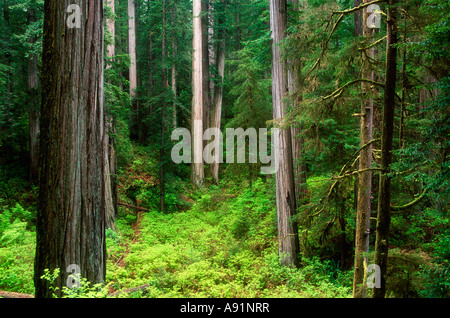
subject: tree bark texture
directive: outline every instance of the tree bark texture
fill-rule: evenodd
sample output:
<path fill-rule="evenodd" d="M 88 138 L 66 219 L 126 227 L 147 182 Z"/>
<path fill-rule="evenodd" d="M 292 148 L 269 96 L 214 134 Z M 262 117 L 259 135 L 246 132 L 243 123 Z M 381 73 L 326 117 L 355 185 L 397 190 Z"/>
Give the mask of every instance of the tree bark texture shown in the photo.
<path fill-rule="evenodd" d="M 128 39 L 129 45 L 128 47 L 130 59 L 129 75 L 130 91 L 130 98 L 134 98 L 136 93 L 135 92 L 137 85 L 137 80 L 136 57 L 136 22 L 135 17 L 136 19 L 135 8 L 135 0 L 128 0 L 128 25 L 129 29 L 128 34 Z"/>
<path fill-rule="evenodd" d="M 114 139 L 110 137 L 110 134 L 115 134 L 116 131 L 113 117 L 105 112 L 104 113 L 105 131 L 103 141 L 105 160 L 106 161 L 104 174 L 106 190 L 105 191 L 106 213 L 106 227 L 115 231 L 115 219 L 118 210 L 117 203 L 117 183 L 116 179 L 117 169 L 117 164 Z M 107 45 L 107 57 L 111 59 L 115 56 L 115 46 L 114 42 L 115 36 L 115 23 L 114 19 L 107 19 L 106 25 L 112 37 L 113 42 Z M 115 13 L 115 0 L 107 0 L 107 4 L 110 8 L 113 14 Z M 112 66 L 108 63 L 106 66 L 107 69 Z"/>
<path fill-rule="evenodd" d="M 301 135 L 302 131 L 300 124 L 295 123 L 293 127 L 291 127 L 292 141 L 292 147 L 294 171 L 294 179 L 296 195 L 296 201 L 298 205 L 307 194 L 306 167 L 303 158 L 303 144 L 304 140 Z M 302 87 L 301 89 L 302 84 L 298 75 L 300 71 L 300 64 L 295 61 L 290 61 L 290 67 L 288 70 L 288 89 L 293 109 L 300 107 L 300 103 L 302 98 L 301 93 Z M 293 4 L 294 10 L 299 10 L 298 4 L 299 6 L 298 0 L 290 0 L 289 2 Z"/>
<path fill-rule="evenodd" d="M 391 210 L 390 206 L 391 200 L 391 189 L 390 178 L 388 177 L 389 169 L 392 159 L 392 153 L 391 155 L 393 140 L 395 99 L 396 95 L 395 91 L 396 85 L 397 63 L 397 50 L 396 46 L 397 40 L 397 32 L 396 9 L 392 6 L 398 1 L 394 0 L 389 0 L 387 12 L 387 37 L 386 60 L 386 70 L 383 107 L 382 137 L 381 146 L 381 171 L 379 185 L 379 190 L 377 214 L 376 239 L 375 248 L 375 264 L 380 265 L 381 277 L 381 288 L 375 288 L 373 296 L 376 298 L 384 298 L 386 291 L 386 283 L 388 252 L 388 242 L 391 214 Z"/>
<path fill-rule="evenodd" d="M 365 297 L 366 293 L 365 279 L 368 262 L 367 254 L 369 250 L 370 223 L 372 184 L 372 171 L 368 170 L 358 174 L 358 190 L 356 220 L 355 249 L 354 279 L 353 284 L 353 297 L 357 298 L 361 298 Z M 373 137 L 373 107 L 374 103 L 372 98 L 373 90 L 367 82 L 361 84 L 362 95 L 361 108 L 360 145 L 363 146 L 369 143 Z M 364 170 L 372 168 L 372 146 L 371 144 L 360 151 L 359 162 L 359 170 Z M 362 10 L 362 22 L 363 37 L 372 38 L 374 29 L 368 27 L 366 22 L 370 14 L 366 10 Z M 361 73 L 363 79 L 374 80 L 374 74 L 370 65 L 370 61 L 364 58 Z M 373 59 L 374 57 L 374 48 L 367 49 L 367 55 Z M 371 0 L 363 0 L 364 4 Z"/>
<path fill-rule="evenodd" d="M 218 18 L 217 25 L 219 29 L 217 33 L 218 38 L 217 53 L 217 57 L 218 81 L 219 84 L 214 86 L 213 103 L 213 110 L 212 127 L 220 130 L 221 126 L 222 109 L 223 99 L 223 92 L 224 76 L 225 66 L 226 50 L 225 27 L 225 21 L 226 17 L 225 15 L 227 4 L 226 0 L 221 0 L 221 6 L 223 6 L 223 13 Z M 214 161 L 212 169 L 214 182 L 217 184 L 219 183 L 219 171 L 220 159 L 219 152 L 214 153 Z M 215 149 L 220 149 L 219 140 L 215 140 L 216 144 Z"/>
<path fill-rule="evenodd" d="M 204 90 L 203 85 L 203 69 L 202 60 L 203 62 L 202 29 L 201 12 L 202 8 L 201 4 L 201 0 L 193 0 L 193 39 L 192 68 L 192 88 L 193 92 L 191 121 L 192 123 L 192 131 L 191 131 L 193 147 L 192 148 L 192 157 L 193 155 L 191 177 L 193 185 L 196 187 L 203 187 L 204 183 L 203 145 L 203 118 L 204 114 L 203 105 L 203 94 Z"/>
<path fill-rule="evenodd" d="M 28 85 L 30 106 L 29 113 L 29 138 L 30 146 L 29 144 L 30 160 L 30 179 L 32 182 L 36 182 L 38 178 L 39 166 L 39 142 L 38 138 L 39 130 L 39 104 L 38 100 L 39 96 L 38 87 L 39 83 L 38 72 L 38 58 L 36 54 L 30 54 L 28 58 Z M 36 17 L 34 9 L 29 9 L 28 14 L 28 22 L 29 24 L 36 21 Z M 35 37 L 29 41 L 36 42 Z"/>
<path fill-rule="evenodd" d="M 82 28 L 69 28 L 66 24 L 67 15 L 66 8 L 73 2 L 69 0 L 46 0 L 44 7 L 44 28 L 42 84 L 42 107 L 41 122 L 39 191 L 37 221 L 37 240 L 34 281 L 37 297 L 52 297 L 49 282 L 40 278 L 46 269 L 53 270 L 58 267 L 61 272 L 54 284 L 58 288 L 57 295 L 66 284 L 69 273 L 66 272 L 71 264 L 79 267 L 81 276 L 93 283 L 104 283 L 106 269 L 104 176 L 105 155 L 102 145 L 104 130 L 103 95 L 103 69 L 104 65 L 103 48 L 103 1 L 82 0 L 78 2 L 82 15 Z"/>
<path fill-rule="evenodd" d="M 293 219 L 296 211 L 296 199 L 294 183 L 292 151 L 292 146 L 291 131 L 289 127 L 283 127 L 283 120 L 287 110 L 286 104 L 282 102 L 288 91 L 287 82 L 287 73 L 286 62 L 282 57 L 282 53 L 279 44 L 285 37 L 287 18 L 287 7 L 286 0 L 270 0 L 270 23 L 272 35 L 272 84 L 273 114 L 274 120 L 280 124 L 278 141 L 275 147 L 275 156 L 278 163 L 278 168 L 276 172 L 277 224 L 278 222 L 278 231 L 279 253 L 282 265 L 293 267 L 298 266 L 298 260 L 299 248 L 297 224 Z"/>

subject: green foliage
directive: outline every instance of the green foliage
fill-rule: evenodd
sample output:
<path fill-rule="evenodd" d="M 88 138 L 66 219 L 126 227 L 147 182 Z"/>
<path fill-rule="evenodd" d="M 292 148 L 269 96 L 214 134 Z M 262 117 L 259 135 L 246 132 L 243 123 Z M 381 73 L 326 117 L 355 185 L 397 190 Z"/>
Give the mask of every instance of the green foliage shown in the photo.
<path fill-rule="evenodd" d="M 2 207 L 0 215 L 0 289 L 4 289 L 17 292 L 34 293 L 33 276 L 33 264 L 36 240 L 34 231 L 28 222 L 32 219 L 31 213 L 24 209 L 20 204 L 16 204 L 13 208 Z"/>

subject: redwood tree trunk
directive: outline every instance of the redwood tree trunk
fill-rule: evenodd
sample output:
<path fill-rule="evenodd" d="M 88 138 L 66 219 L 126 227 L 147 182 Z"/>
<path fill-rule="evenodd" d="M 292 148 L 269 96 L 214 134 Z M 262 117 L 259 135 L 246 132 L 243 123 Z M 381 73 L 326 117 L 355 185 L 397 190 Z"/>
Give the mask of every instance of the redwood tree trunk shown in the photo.
<path fill-rule="evenodd" d="M 367 254 L 369 250 L 370 222 L 372 183 L 372 171 L 366 171 L 358 174 L 358 190 L 356 220 L 355 249 L 354 277 L 353 286 L 353 297 L 358 298 L 365 297 L 366 292 L 365 279 L 366 273 L 365 269 L 368 264 Z M 373 90 L 367 82 L 361 85 L 362 93 L 361 110 L 360 143 L 361 147 L 372 141 L 373 131 L 373 98 L 369 95 L 373 94 Z M 360 151 L 359 164 L 359 170 L 370 169 L 372 166 L 372 144 Z M 370 14 L 367 10 L 363 10 L 362 28 L 364 36 L 371 38 L 374 31 L 374 29 L 369 28 L 366 22 Z M 364 79 L 374 80 L 374 74 L 370 67 L 370 61 L 363 61 L 361 74 Z M 374 58 L 374 48 L 369 48 L 367 54 L 369 57 Z M 364 4 L 372 0 L 363 0 Z"/>
<path fill-rule="evenodd" d="M 375 246 L 375 264 L 380 265 L 381 277 L 381 287 L 374 290 L 374 298 L 384 298 L 386 291 L 386 281 L 388 253 L 388 243 L 391 214 L 390 204 L 391 198 L 391 190 L 390 179 L 388 175 L 392 157 L 391 150 L 392 152 L 394 122 L 395 94 L 397 67 L 397 50 L 396 46 L 397 40 L 397 32 L 396 9 L 392 6 L 398 1 L 394 0 L 389 0 L 387 12 L 387 38 L 386 61 L 386 70 L 383 106 L 384 106 L 383 113 L 381 150 L 381 171 L 379 185 L 379 190 L 377 214 L 376 241 Z"/>
<path fill-rule="evenodd" d="M 227 5 L 227 0 L 221 0 L 221 7 L 223 11 L 218 18 L 217 25 L 219 27 L 218 34 L 217 59 L 217 64 L 218 72 L 219 80 L 218 78 L 219 85 L 214 86 L 213 103 L 213 110 L 212 127 L 215 128 L 220 129 L 221 125 L 222 108 L 223 98 L 223 87 L 224 79 L 225 61 L 226 53 L 225 30 L 225 20 L 226 18 L 225 13 Z M 214 161 L 212 166 L 213 178 L 215 183 L 218 184 L 219 182 L 219 169 L 220 159 L 219 152 L 216 152 L 214 156 Z M 215 140 L 216 144 L 215 150 L 220 148 L 219 140 Z"/>
<path fill-rule="evenodd" d="M 204 183 L 203 145 L 203 118 L 204 114 L 203 105 L 203 67 L 202 63 L 203 53 L 202 39 L 201 4 L 201 0 L 193 0 L 193 34 L 192 73 L 192 87 L 193 93 L 191 122 L 192 120 L 192 133 L 191 131 L 193 145 L 192 150 L 192 170 L 191 174 L 192 182 L 195 187 L 203 187 Z"/>
<path fill-rule="evenodd" d="M 110 135 L 111 134 L 115 135 L 116 131 L 113 117 L 109 114 L 105 113 L 104 122 L 105 120 L 105 131 L 103 141 L 104 153 L 106 162 L 104 175 L 106 188 L 105 192 L 106 212 L 107 217 L 106 220 L 106 227 L 115 231 L 115 218 L 117 214 L 117 183 L 116 179 L 117 169 L 117 164 L 114 140 Z M 115 36 L 115 23 L 114 19 L 107 19 L 106 25 L 112 37 L 112 43 L 108 44 L 107 49 L 107 58 L 112 59 L 115 55 L 115 46 L 114 42 Z M 113 14 L 115 13 L 115 0 L 107 0 L 107 5 L 110 7 Z M 106 66 L 107 69 L 112 66 L 108 63 Z"/>
<path fill-rule="evenodd" d="M 106 269 L 104 175 L 105 155 L 102 145 L 104 130 L 103 97 L 103 1 L 83 0 L 78 1 L 82 14 L 82 29 L 66 27 L 66 8 L 73 2 L 69 0 L 47 1 L 44 5 L 43 69 L 42 74 L 42 108 L 41 121 L 39 190 L 37 224 L 37 242 L 35 262 L 34 281 L 37 297 L 52 297 L 52 292 L 48 282 L 40 278 L 46 269 L 53 270 L 58 267 L 61 272 L 54 284 L 59 290 L 55 293 L 60 293 L 62 287 L 66 285 L 69 265 L 78 267 L 81 275 L 92 283 L 104 282 Z"/>
<path fill-rule="evenodd" d="M 278 162 L 278 168 L 276 172 L 276 189 L 277 211 L 279 253 L 282 265 L 293 267 L 298 266 L 298 261 L 299 247 L 297 225 L 292 219 L 296 211 L 296 199 L 294 183 L 291 132 L 290 128 L 284 128 L 280 127 L 278 141 L 275 147 L 275 155 Z M 272 45 L 272 82 L 273 116 L 275 121 L 281 124 L 287 111 L 287 106 L 282 102 L 288 89 L 287 84 L 287 74 L 286 61 L 284 61 L 279 44 L 285 37 L 287 18 L 287 9 L 286 0 L 270 0 L 270 22 L 273 42 Z"/>
<path fill-rule="evenodd" d="M 39 107 L 38 96 L 39 98 L 38 87 L 39 82 L 38 75 L 38 59 L 36 54 L 30 54 L 28 58 L 28 86 L 30 102 L 29 117 L 29 138 L 30 146 L 29 144 L 30 160 L 30 179 L 32 182 L 36 182 L 38 178 L 39 166 L 39 143 L 38 139 L 39 129 Z M 28 9 L 28 23 L 36 22 L 36 18 L 34 9 Z M 35 37 L 30 42 L 36 42 Z"/>

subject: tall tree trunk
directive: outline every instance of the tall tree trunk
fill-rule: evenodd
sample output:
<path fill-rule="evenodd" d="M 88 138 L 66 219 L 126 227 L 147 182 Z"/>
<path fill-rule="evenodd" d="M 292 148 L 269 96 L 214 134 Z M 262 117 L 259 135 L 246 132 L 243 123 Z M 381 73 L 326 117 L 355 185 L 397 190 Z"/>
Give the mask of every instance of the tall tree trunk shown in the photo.
<path fill-rule="evenodd" d="M 29 144 L 30 160 L 30 179 L 32 182 L 36 182 L 38 178 L 39 166 L 39 143 L 38 139 L 39 129 L 39 104 L 38 99 L 39 95 L 38 88 L 39 83 L 38 74 L 38 63 L 36 54 L 30 54 L 28 58 L 28 86 L 30 102 L 29 117 L 29 138 L 30 146 Z M 28 25 L 36 21 L 35 10 L 31 8 L 28 11 Z M 33 37 L 30 41 L 33 43 L 37 40 Z"/>
<path fill-rule="evenodd" d="M 270 0 L 270 21 L 272 36 L 272 84 L 273 114 L 274 120 L 280 124 L 280 128 L 278 137 L 278 141 L 275 146 L 275 156 L 277 161 L 278 168 L 276 172 L 276 187 L 277 209 L 278 231 L 279 253 L 282 265 L 293 267 L 298 266 L 298 260 L 299 248 L 297 224 L 292 219 L 296 212 L 296 199 L 294 183 L 291 132 L 290 128 L 283 127 L 283 121 L 287 111 L 287 106 L 282 102 L 288 89 L 287 84 L 287 74 L 286 61 L 283 60 L 281 49 L 279 44 L 285 37 L 287 18 L 287 9 L 286 0 Z"/>
<path fill-rule="evenodd" d="M 356 10 L 354 13 L 354 35 L 358 37 L 363 35 L 363 11 L 365 10 Z M 363 0 L 354 0 L 354 7 L 358 7 L 362 2 L 363 4 Z"/>
<path fill-rule="evenodd" d="M 128 0 L 128 53 L 130 58 L 129 75 L 129 92 L 132 103 L 132 110 L 131 121 L 130 125 L 132 126 L 131 132 L 132 138 L 137 138 L 141 142 L 143 141 L 143 137 L 142 126 L 141 120 L 138 100 L 136 99 L 137 77 L 137 68 L 136 45 L 136 0 Z"/>
<path fill-rule="evenodd" d="M 117 203 L 117 183 L 116 179 L 117 169 L 117 164 L 114 139 L 110 137 L 110 133 L 115 135 L 116 130 L 113 117 L 105 112 L 104 114 L 105 132 L 103 142 L 105 161 L 105 169 L 104 173 L 106 189 L 105 191 L 106 213 L 106 227 L 115 231 L 115 219 L 118 210 Z M 106 24 L 112 38 L 112 43 L 107 44 L 107 57 L 111 60 L 115 55 L 115 19 L 107 19 Z M 107 6 L 109 6 L 113 14 L 115 13 L 115 0 L 107 0 Z M 110 68 L 111 64 L 107 63 L 106 69 Z"/>
<path fill-rule="evenodd" d="M 225 63 L 226 51 L 225 28 L 225 21 L 226 17 L 225 15 L 227 4 L 227 0 L 221 0 L 221 6 L 223 6 L 223 10 L 220 14 L 217 25 L 219 27 L 218 34 L 217 59 L 218 79 L 219 84 L 214 86 L 213 103 L 213 110 L 212 127 L 220 130 L 221 126 L 222 107 L 223 99 L 223 89 L 224 77 Z M 212 167 L 212 172 L 214 181 L 217 185 L 219 182 L 219 175 L 220 155 L 218 151 L 214 155 L 214 159 Z M 220 149 L 219 140 L 215 140 L 215 149 Z"/>
<path fill-rule="evenodd" d="M 53 286 L 60 288 L 55 292 L 59 294 L 73 268 L 91 283 L 104 283 L 106 267 L 104 177 L 105 154 L 102 145 L 104 131 L 103 96 L 103 1 L 79 0 L 79 4 L 84 22 L 81 29 L 66 27 L 66 9 L 73 1 L 67 0 L 59 1 L 45 1 L 44 8 L 43 68 L 42 73 L 42 108 L 41 121 L 39 191 L 37 221 L 37 242 L 35 262 L 34 281 L 37 297 L 52 297 L 52 292 L 49 282 L 40 278 L 44 273 L 44 269 L 53 270 L 58 267 L 61 272 L 55 281 Z"/>
<path fill-rule="evenodd" d="M 203 80 L 202 84 L 203 90 L 202 96 L 203 102 L 203 132 L 210 127 L 211 108 L 210 104 L 210 90 L 209 77 L 210 73 L 209 60 L 209 26 L 209 13 L 208 15 L 209 7 L 209 0 L 204 0 L 201 2 L 202 8 L 201 18 L 202 26 L 202 34 L 201 32 L 202 40 L 202 72 Z M 205 139 L 203 144 L 205 147 L 208 142 Z"/>
<path fill-rule="evenodd" d="M 398 1 L 394 0 L 389 0 L 387 11 L 387 38 L 386 61 L 386 71 L 384 87 L 383 114 L 381 152 L 381 171 L 379 185 L 379 190 L 377 214 L 376 241 L 375 246 L 375 263 L 380 267 L 381 275 L 381 287 L 374 290 L 374 298 L 384 298 L 386 291 L 386 281 L 388 253 L 388 243 L 391 214 L 390 206 L 391 196 L 391 190 L 390 179 L 388 175 L 392 157 L 391 153 L 393 140 L 395 97 L 397 67 L 397 32 L 396 9 L 393 5 Z"/>
<path fill-rule="evenodd" d="M 203 94 L 204 90 L 203 85 L 203 67 L 202 63 L 203 59 L 202 33 L 201 10 L 201 0 L 193 0 L 193 34 L 192 73 L 192 91 L 193 89 L 191 124 L 192 126 L 191 131 L 193 147 L 192 148 L 192 155 L 193 155 L 191 176 L 192 182 L 195 187 L 203 187 L 204 183 L 203 145 L 203 117 L 204 113 L 203 108 Z"/>
<path fill-rule="evenodd" d="M 177 52 L 178 48 L 176 36 L 175 26 L 177 19 L 176 4 L 176 0 L 174 0 L 174 4 L 172 8 L 171 16 L 172 24 L 172 56 L 171 79 L 171 85 L 173 96 L 172 110 L 173 108 L 172 116 L 172 123 L 173 129 L 177 128 L 177 80 L 176 73 L 177 75 L 176 66 Z"/>
<path fill-rule="evenodd" d="M 307 194 L 306 167 L 303 158 L 303 144 L 304 140 L 301 134 L 302 130 L 300 124 L 295 124 L 295 126 L 291 127 L 293 160 L 294 170 L 294 179 L 296 198 L 297 205 Z M 291 99 L 292 106 L 294 109 L 299 107 L 302 98 L 301 93 L 301 85 L 299 77 L 298 77 L 300 65 L 292 60 L 291 67 L 288 71 L 288 88 Z M 294 6 L 294 10 L 299 10 L 298 5 L 299 5 L 298 0 L 289 0 Z"/>
<path fill-rule="evenodd" d="M 167 55 L 166 48 L 166 0 L 163 0 L 162 25 L 162 63 L 163 67 L 162 74 L 162 81 L 163 99 L 161 113 L 161 134 L 160 157 L 159 182 L 160 190 L 160 213 L 165 211 L 165 159 L 165 138 L 164 140 L 165 132 L 165 120 L 166 96 L 168 88 L 168 73 L 166 59 Z"/>
<path fill-rule="evenodd" d="M 130 92 L 130 97 L 133 98 L 136 96 L 137 79 L 136 56 L 136 22 L 135 17 L 136 19 L 135 8 L 135 0 L 128 0 L 128 26 L 129 28 L 128 33 L 128 37 L 129 47 L 128 45 L 130 60 L 129 74 Z"/>
<path fill-rule="evenodd" d="M 369 252 L 370 222 L 372 186 L 372 171 L 366 171 L 358 174 L 358 190 L 356 220 L 355 249 L 354 275 L 353 288 L 353 297 L 358 298 L 364 298 L 366 295 L 366 289 L 365 280 L 368 263 L 367 253 Z M 373 137 L 373 97 L 372 99 L 373 90 L 368 83 L 362 83 L 361 88 L 362 92 L 360 130 L 360 143 L 361 147 L 369 143 Z M 372 144 L 360 151 L 359 158 L 359 170 L 364 170 L 372 168 Z M 370 14 L 367 10 L 363 10 L 362 28 L 364 36 L 371 39 L 375 29 L 369 28 L 367 22 Z M 363 60 L 361 73 L 363 79 L 374 80 L 374 74 L 368 60 Z M 370 58 L 374 59 L 374 48 L 369 48 L 367 54 Z M 372 0 L 363 0 L 364 4 Z"/>

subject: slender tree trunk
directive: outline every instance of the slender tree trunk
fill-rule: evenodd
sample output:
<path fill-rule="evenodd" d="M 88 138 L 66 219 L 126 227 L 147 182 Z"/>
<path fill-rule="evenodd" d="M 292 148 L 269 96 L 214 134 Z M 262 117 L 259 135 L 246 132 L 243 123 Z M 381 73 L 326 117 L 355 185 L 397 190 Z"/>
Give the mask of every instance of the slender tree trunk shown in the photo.
<path fill-rule="evenodd" d="M 354 13 L 354 34 L 356 37 L 364 35 L 363 34 L 363 11 L 365 10 L 356 10 Z M 354 7 L 358 7 L 363 1 L 364 0 L 354 0 Z"/>
<path fill-rule="evenodd" d="M 159 183 L 160 189 L 160 212 L 165 212 L 165 138 L 165 109 L 167 105 L 165 97 L 163 99 L 161 113 L 161 134 L 160 157 Z M 162 25 L 162 63 L 163 67 L 162 74 L 162 84 L 163 96 L 167 96 L 166 95 L 168 90 L 168 73 L 166 61 L 167 56 L 166 47 L 166 0 L 163 0 Z"/>
<path fill-rule="evenodd" d="M 395 0 L 389 0 L 387 12 L 387 38 L 386 61 L 386 70 L 383 106 L 384 106 L 383 113 L 381 150 L 381 172 L 379 184 L 379 190 L 377 216 L 376 238 L 375 249 L 375 264 L 380 265 L 381 277 L 381 288 L 374 288 L 374 298 L 384 298 L 386 291 L 386 281 L 388 253 L 388 243 L 391 214 L 390 208 L 391 194 L 391 190 L 390 179 L 388 175 L 392 157 L 391 153 L 393 140 L 395 98 L 395 94 L 397 67 L 397 50 L 396 46 L 397 40 L 397 32 L 396 9 L 393 5 L 398 1 Z"/>
<path fill-rule="evenodd" d="M 193 147 L 192 148 L 192 155 L 193 155 L 191 176 L 192 182 L 195 187 L 203 187 L 204 183 L 203 145 L 203 118 L 204 114 L 203 105 L 203 94 L 204 90 L 203 85 L 203 67 L 202 63 L 203 59 L 202 33 L 201 10 L 201 0 L 193 0 L 193 52 L 192 58 L 193 64 L 192 87 L 193 91 L 192 110 L 192 131 L 191 131 Z"/>
<path fill-rule="evenodd" d="M 136 45 L 136 0 L 128 0 L 128 53 L 130 58 L 129 75 L 129 92 L 132 103 L 132 107 L 131 124 L 130 124 L 133 128 L 131 130 L 132 138 L 137 138 L 141 143 L 143 140 L 143 136 L 142 125 L 140 117 L 140 113 L 138 100 L 136 99 L 137 78 L 137 68 Z"/>
<path fill-rule="evenodd" d="M 209 0 L 203 0 L 202 3 L 202 19 L 201 17 L 202 25 L 202 65 L 203 69 L 202 72 L 203 80 L 202 84 L 203 90 L 202 97 L 203 95 L 203 129 L 204 131 L 210 127 L 211 108 L 210 104 L 210 90 L 209 77 L 210 73 L 209 62 L 209 23 Z M 206 145 L 208 141 L 204 140 L 204 145 Z"/>
<path fill-rule="evenodd" d="M 116 175 L 117 171 L 115 146 L 113 138 L 110 137 L 110 134 L 115 134 L 115 126 L 113 117 L 105 112 L 104 114 L 105 132 L 103 142 L 105 161 L 105 169 L 104 173 L 106 189 L 105 191 L 106 213 L 106 227 L 115 231 L 115 218 L 117 214 L 118 207 L 117 206 L 117 188 Z M 107 44 L 107 57 L 111 60 L 115 55 L 115 19 L 107 19 L 106 24 L 112 38 L 112 43 Z M 113 14 L 115 13 L 115 0 L 107 0 L 107 6 L 109 6 Z M 107 63 L 106 69 L 110 68 L 111 64 Z"/>
<path fill-rule="evenodd" d="M 30 178 L 31 182 L 36 182 L 38 178 L 39 166 L 39 143 L 38 139 L 39 129 L 39 104 L 38 100 L 39 96 L 38 87 L 39 83 L 38 74 L 38 63 L 36 54 L 30 54 L 28 58 L 28 86 L 30 102 L 29 117 L 29 138 L 30 146 L 29 144 L 30 160 Z M 28 23 L 30 24 L 36 21 L 35 10 L 30 8 L 28 11 Z M 36 42 L 35 37 L 30 42 Z"/>
<path fill-rule="evenodd" d="M 353 286 L 353 297 L 358 298 L 364 298 L 366 295 L 366 286 L 365 284 L 366 270 L 368 263 L 367 253 L 369 252 L 370 222 L 372 186 L 372 171 L 366 171 L 358 174 L 358 190 L 356 220 L 355 249 L 354 277 Z M 373 137 L 373 99 L 371 95 L 373 91 L 368 83 L 362 83 L 361 88 L 362 92 L 360 138 L 360 143 L 361 147 L 369 143 Z M 372 168 L 372 144 L 360 151 L 359 160 L 359 170 L 364 170 Z M 367 22 L 370 13 L 363 9 L 362 29 L 364 36 L 372 39 L 374 29 L 368 27 Z M 364 79 L 374 80 L 374 74 L 370 66 L 370 61 L 364 60 L 361 73 Z M 366 54 L 370 57 L 374 59 L 374 51 L 371 47 Z M 365 4 L 371 0 L 363 0 Z"/>
<path fill-rule="evenodd" d="M 57 267 L 61 271 L 54 283 L 57 295 L 68 281 L 69 270 L 74 270 L 92 283 L 104 283 L 106 269 L 104 172 L 105 158 L 102 145 L 104 132 L 103 95 L 103 1 L 79 0 L 83 21 L 81 29 L 66 27 L 66 9 L 73 1 L 67 0 L 59 1 L 45 1 L 44 8 L 43 68 L 42 73 L 42 106 L 41 121 L 39 191 L 37 221 L 37 242 L 35 262 L 34 281 L 37 297 L 52 297 L 52 291 L 49 283 L 41 278 L 46 268 L 52 271 Z"/>
<path fill-rule="evenodd" d="M 172 56 L 171 79 L 171 85 L 173 96 L 173 100 L 172 107 L 173 111 L 172 116 L 172 125 L 174 129 L 177 128 L 177 80 L 176 73 L 177 75 L 176 64 L 178 46 L 177 44 L 175 26 L 177 18 L 176 5 L 176 1 L 174 0 L 174 4 L 172 10 L 171 18 L 172 22 Z"/>
<path fill-rule="evenodd" d="M 276 187 L 277 209 L 278 231 L 279 253 L 282 265 L 293 267 L 298 266 L 298 260 L 299 248 L 297 224 L 292 219 L 296 212 L 296 200 L 293 170 L 292 150 L 291 129 L 280 126 L 278 141 L 275 146 L 275 155 L 278 162 L 278 168 L 276 174 Z M 281 50 L 279 44 L 285 37 L 287 18 L 287 12 L 286 0 L 270 0 L 270 20 L 272 35 L 272 84 L 273 112 L 274 120 L 281 125 L 288 109 L 282 101 L 288 91 L 287 82 L 287 74 L 286 61 L 283 60 Z"/>
<path fill-rule="evenodd" d="M 223 89 L 224 77 L 225 63 L 226 51 L 225 28 L 225 21 L 226 17 L 225 15 L 227 4 L 227 0 L 221 0 L 221 6 L 223 7 L 223 11 L 218 18 L 217 25 L 219 29 L 217 33 L 218 35 L 217 57 L 218 81 L 219 84 L 214 86 L 213 110 L 212 127 L 220 130 L 221 126 L 222 107 L 223 99 Z M 220 159 L 219 152 L 214 153 L 214 162 L 212 166 L 214 183 L 219 184 L 219 171 Z M 215 149 L 220 149 L 219 140 L 215 140 L 216 144 Z"/>
<path fill-rule="evenodd" d="M 128 37 L 129 47 L 128 45 L 130 60 L 129 74 L 130 92 L 130 97 L 133 98 L 136 96 L 137 79 L 136 56 L 136 22 L 135 17 L 136 19 L 135 8 L 135 0 L 128 0 L 128 17 L 129 15 L 128 24 L 129 29 L 128 32 Z"/>
<path fill-rule="evenodd" d="M 307 188 L 306 169 L 303 158 L 303 144 L 304 140 L 301 134 L 302 130 L 300 124 L 295 124 L 295 126 L 291 127 L 293 160 L 294 170 L 294 178 L 296 197 L 297 205 L 307 194 Z M 295 109 L 299 107 L 302 98 L 301 93 L 301 86 L 302 84 L 298 76 L 298 69 L 300 65 L 294 61 L 290 63 L 291 67 L 288 71 L 288 88 L 291 99 L 292 107 Z M 298 10 L 298 0 L 289 0 L 294 6 L 294 10 Z"/>

